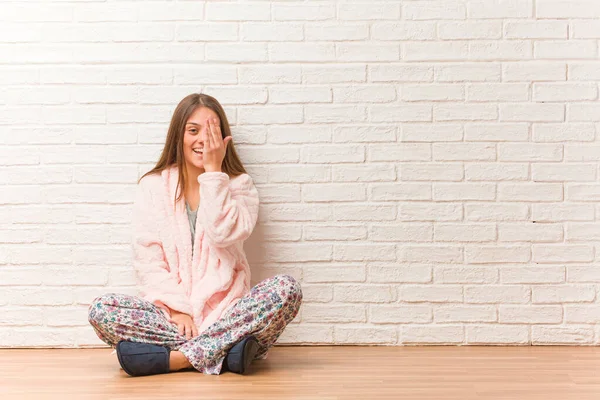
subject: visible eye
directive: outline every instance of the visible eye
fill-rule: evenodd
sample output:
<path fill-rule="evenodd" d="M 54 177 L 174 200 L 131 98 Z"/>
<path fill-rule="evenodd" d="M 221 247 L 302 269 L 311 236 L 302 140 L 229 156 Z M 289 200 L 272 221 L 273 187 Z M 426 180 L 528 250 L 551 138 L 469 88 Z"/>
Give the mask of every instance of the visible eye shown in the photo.
<path fill-rule="evenodd" d="M 196 131 L 196 129 L 193 129 L 189 130 L 189 132 L 195 133 Z"/>

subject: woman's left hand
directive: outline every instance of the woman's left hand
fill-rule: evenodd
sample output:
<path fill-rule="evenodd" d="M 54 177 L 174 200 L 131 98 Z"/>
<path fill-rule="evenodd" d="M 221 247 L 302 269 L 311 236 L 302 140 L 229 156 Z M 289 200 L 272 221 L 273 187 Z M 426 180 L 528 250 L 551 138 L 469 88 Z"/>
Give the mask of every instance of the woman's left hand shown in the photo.
<path fill-rule="evenodd" d="M 224 140 L 222 137 L 220 126 L 215 119 L 206 119 L 207 128 L 204 140 L 204 145 L 203 158 L 204 168 L 206 172 L 221 171 L 221 166 L 224 159 L 228 143 L 232 140 L 232 136 L 227 136 Z"/>

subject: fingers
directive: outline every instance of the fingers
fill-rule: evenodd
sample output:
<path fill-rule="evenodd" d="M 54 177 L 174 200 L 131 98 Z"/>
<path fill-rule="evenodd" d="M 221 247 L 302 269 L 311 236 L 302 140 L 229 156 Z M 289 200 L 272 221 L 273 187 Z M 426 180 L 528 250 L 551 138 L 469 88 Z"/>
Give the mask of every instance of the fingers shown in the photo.
<path fill-rule="evenodd" d="M 214 148 L 216 143 L 214 141 L 213 124 L 211 119 L 207 119 L 207 139 L 211 149 Z"/>
<path fill-rule="evenodd" d="M 184 335 L 185 331 L 185 325 L 182 323 L 177 323 L 178 329 L 179 334 L 182 336 Z"/>
<path fill-rule="evenodd" d="M 188 340 L 192 339 L 192 327 L 193 323 L 186 325 L 186 339 Z"/>
<path fill-rule="evenodd" d="M 196 326 L 193 322 L 192 324 L 193 333 L 193 337 L 197 337 L 198 335 L 198 331 Z"/>

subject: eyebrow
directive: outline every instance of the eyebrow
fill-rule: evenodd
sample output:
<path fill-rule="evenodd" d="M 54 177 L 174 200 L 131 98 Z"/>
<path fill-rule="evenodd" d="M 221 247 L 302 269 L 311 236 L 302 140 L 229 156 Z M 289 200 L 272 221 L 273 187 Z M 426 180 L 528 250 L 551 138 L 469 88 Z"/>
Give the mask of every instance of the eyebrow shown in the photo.
<path fill-rule="evenodd" d="M 189 122 L 185 124 L 188 125 L 195 125 L 200 126 L 201 124 L 193 122 Z"/>

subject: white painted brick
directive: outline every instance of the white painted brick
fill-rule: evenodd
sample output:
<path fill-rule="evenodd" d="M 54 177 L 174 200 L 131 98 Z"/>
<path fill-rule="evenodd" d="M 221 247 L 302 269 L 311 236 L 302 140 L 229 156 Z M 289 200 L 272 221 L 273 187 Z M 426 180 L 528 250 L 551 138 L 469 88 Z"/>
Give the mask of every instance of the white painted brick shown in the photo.
<path fill-rule="evenodd" d="M 504 242 L 558 242 L 563 240 L 563 229 L 562 224 L 550 224 L 528 223 L 512 223 L 508 224 L 498 224 L 499 241 Z"/>
<path fill-rule="evenodd" d="M 368 228 L 369 235 L 369 239 L 376 242 L 379 241 L 385 241 L 410 242 L 414 241 L 421 242 L 431 242 L 433 237 L 433 228 L 432 224 L 418 223 L 402 223 L 389 225 L 373 224 Z"/>
<path fill-rule="evenodd" d="M 371 27 L 371 35 L 372 39 L 387 41 L 392 40 L 396 41 L 401 40 L 432 40 L 436 39 L 436 23 L 423 21 L 416 22 L 410 21 L 396 21 L 392 22 L 384 22 L 374 23 Z"/>
<path fill-rule="evenodd" d="M 385 244 L 377 245 L 365 244 L 361 245 L 357 244 L 340 245 L 333 245 L 333 259 L 337 261 L 392 261 L 396 259 L 394 252 L 395 248 L 395 245 L 383 245 Z"/>
<path fill-rule="evenodd" d="M 374 122 L 415 122 L 432 121 L 432 110 L 431 106 L 422 104 L 403 104 L 393 106 L 385 105 L 376 105 L 370 106 L 369 115 L 370 113 L 370 119 Z"/>
<path fill-rule="evenodd" d="M 462 219 L 462 206 L 458 203 L 411 202 L 401 202 L 399 206 L 398 217 L 399 220 L 408 221 L 457 221 Z"/>
<path fill-rule="evenodd" d="M 431 281 L 431 267 L 427 265 L 415 265 L 402 267 L 398 266 L 380 265 L 372 262 L 368 272 L 369 279 L 373 282 L 384 283 L 382 282 L 399 283 L 427 283 Z"/>
<path fill-rule="evenodd" d="M 364 327 L 344 325 L 335 326 L 335 342 L 347 344 L 395 344 L 397 341 L 397 334 L 396 329 L 392 328 L 378 327 L 372 327 L 368 326 Z"/>
<path fill-rule="evenodd" d="M 366 228 L 359 226 L 325 226 L 321 225 L 313 226 L 308 225 L 303 227 L 303 236 L 304 240 L 309 241 L 334 240 L 358 240 L 365 239 L 367 236 Z"/>
<path fill-rule="evenodd" d="M 480 102 L 489 102 L 496 101 L 500 102 L 507 101 L 527 101 L 529 98 L 529 87 L 525 84 L 486 83 L 484 84 L 470 84 L 466 86 L 467 94 L 467 101 Z"/>
<path fill-rule="evenodd" d="M 469 55 L 469 47 L 467 41 L 456 41 L 436 42 L 432 41 L 430 42 L 405 42 L 403 49 L 403 54 L 402 59 L 409 61 L 442 61 L 449 60 L 460 61 L 467 60 Z"/>
<path fill-rule="evenodd" d="M 493 322 L 497 320 L 496 309 L 494 306 L 462 305 L 454 305 L 448 304 L 446 305 L 435 305 L 433 310 L 434 314 L 434 321 L 439 323 L 472 322 Z"/>
<path fill-rule="evenodd" d="M 492 61 L 503 60 L 519 60 L 532 58 L 532 45 L 527 41 L 471 41 L 469 44 L 469 60 L 488 60 Z"/>
<path fill-rule="evenodd" d="M 396 213 L 394 205 L 363 204 L 365 205 L 344 204 L 340 203 L 335 206 L 334 210 L 334 219 L 338 221 L 391 221 L 396 219 Z"/>
<path fill-rule="evenodd" d="M 408 124 L 402 124 L 400 136 L 400 141 L 407 142 L 433 142 L 438 141 L 443 142 L 462 141 L 463 135 L 463 127 L 459 124 Z"/>
<path fill-rule="evenodd" d="M 533 261 L 537 263 L 558 263 L 581 262 L 589 262 L 593 261 L 594 255 L 594 250 L 592 246 L 584 245 L 532 245 Z"/>
<path fill-rule="evenodd" d="M 465 248 L 465 262 L 471 264 L 507 263 L 525 263 L 531 261 L 531 252 L 529 246 L 516 246 L 471 246 L 467 245 Z"/>
<path fill-rule="evenodd" d="M 512 180 L 528 180 L 528 169 L 527 165 L 520 164 L 498 163 L 482 163 L 480 164 L 469 164 L 465 165 L 465 179 L 468 181 L 489 181 Z"/>
<path fill-rule="evenodd" d="M 592 285 L 561 285 L 539 286 L 537 285 L 532 287 L 532 303 L 537 303 L 541 304 L 548 303 L 570 303 L 591 302 L 595 300 L 596 296 L 596 288 Z"/>
<path fill-rule="evenodd" d="M 332 100 L 332 94 L 330 89 L 326 87 L 314 86 L 307 86 L 302 87 L 284 86 L 269 89 L 269 102 L 275 104 L 303 103 L 308 101 L 316 103 L 330 103 Z"/>
<path fill-rule="evenodd" d="M 463 291 L 461 286 L 455 285 L 404 285 L 398 288 L 398 299 L 402 302 L 430 302 L 434 303 L 461 302 L 463 301 Z"/>
<path fill-rule="evenodd" d="M 468 203 L 465 206 L 465 219 L 473 221 L 522 221 L 528 219 L 528 206 L 523 204 L 512 204 Z"/>
<path fill-rule="evenodd" d="M 464 289 L 465 303 L 487 303 L 491 304 L 500 303 L 529 303 L 531 290 L 528 286 L 506 285 L 478 285 L 476 286 L 466 286 Z"/>
<path fill-rule="evenodd" d="M 463 177 L 463 170 L 462 165 L 451 165 L 439 163 L 440 164 L 404 164 L 400 166 L 399 179 L 405 181 L 460 181 Z"/>
<path fill-rule="evenodd" d="M 496 145 L 492 143 L 435 143 L 432 145 L 433 151 L 433 160 L 438 161 L 492 161 L 496 159 Z"/>
<path fill-rule="evenodd" d="M 486 183 L 434 183 L 433 188 L 433 199 L 439 201 L 491 200 L 496 199 L 496 189 L 494 184 Z"/>
<path fill-rule="evenodd" d="M 561 104 L 552 104 L 537 103 L 533 104 L 500 104 L 499 107 L 500 121 L 522 121 L 541 122 L 548 121 L 550 122 L 565 121 L 565 107 Z"/>
<path fill-rule="evenodd" d="M 318 265 L 314 266 L 310 265 L 303 266 L 304 282 L 311 283 L 349 282 L 365 282 L 365 267 L 358 265 L 348 265 L 348 263 L 344 263 L 343 265 L 331 265 L 328 262 L 327 265 Z"/>
<path fill-rule="evenodd" d="M 314 42 L 310 43 L 268 43 L 268 60 L 272 62 L 296 62 L 301 61 L 324 62 L 331 62 L 335 61 L 335 49 L 333 43 L 323 43 Z"/>
<path fill-rule="evenodd" d="M 560 323 L 563 319 L 562 306 L 515 305 L 504 305 L 500 304 L 498 308 L 498 322 L 507 324 L 522 323 L 534 324 L 547 323 Z"/>
<path fill-rule="evenodd" d="M 376 201 L 410 200 L 429 200 L 432 198 L 431 191 L 431 185 L 423 183 L 393 183 L 387 184 L 380 183 L 371 185 L 369 196 L 370 199 Z"/>
<path fill-rule="evenodd" d="M 532 61 L 528 62 L 513 62 L 503 63 L 503 71 L 502 75 L 503 81 L 511 82 L 512 81 L 562 81 L 566 80 L 567 74 L 567 68 L 565 62 L 551 62 Z"/>
<path fill-rule="evenodd" d="M 567 266 L 567 282 L 597 282 L 600 277 L 600 269 L 596 266 Z"/>
<path fill-rule="evenodd" d="M 596 81 L 600 79 L 600 65 L 596 62 L 575 62 L 569 63 L 568 67 L 568 79 L 575 81 Z"/>
<path fill-rule="evenodd" d="M 434 271 L 434 282 L 439 283 L 487 283 L 496 283 L 498 279 L 498 273 L 497 269 L 491 266 L 481 267 L 466 266 L 462 267 L 436 267 Z"/>
<path fill-rule="evenodd" d="M 457 40 L 464 39 L 500 39 L 502 35 L 502 25 L 500 21 L 477 21 L 473 22 L 438 22 L 438 36 L 442 39 L 453 39 Z"/>
<path fill-rule="evenodd" d="M 360 306 L 354 305 L 350 306 L 329 304 L 325 305 L 317 304 L 307 304 L 302 305 L 303 310 L 302 311 L 303 321 L 310 322 L 361 322 L 366 322 L 366 315 L 364 306 Z"/>
<path fill-rule="evenodd" d="M 434 230 L 433 235 L 434 241 L 443 242 L 484 242 L 496 240 L 496 230 L 495 225 L 489 224 L 446 224 L 438 223 L 434 225 Z"/>
<path fill-rule="evenodd" d="M 461 326 L 443 324 L 438 326 L 430 325 L 405 325 L 402 327 L 401 342 L 406 344 L 415 343 L 424 344 L 422 343 L 433 344 L 456 344 L 464 342 L 464 328 Z"/>
<path fill-rule="evenodd" d="M 549 182 L 556 181 L 596 181 L 596 172 L 597 166 L 592 164 L 544 164 L 540 163 L 538 164 L 532 165 L 532 180 L 539 182 L 545 181 Z"/>
<path fill-rule="evenodd" d="M 349 125 L 351 126 L 338 126 L 333 129 L 333 136 L 332 141 L 341 143 L 352 142 L 360 142 L 367 143 L 396 141 L 396 135 L 397 128 L 393 126 L 355 126 Z M 315 141 L 318 136 L 323 139 L 320 141 L 329 141 L 329 139 L 322 133 L 323 129 L 315 128 Z M 296 137 L 300 133 L 306 134 L 308 128 L 297 128 Z M 290 131 L 292 128 L 286 127 L 281 133 Z"/>
<path fill-rule="evenodd" d="M 314 146 L 306 146 L 302 148 L 302 162 L 307 163 L 336 163 L 363 162 L 365 159 L 365 150 L 364 146 L 356 145 L 349 145 L 345 146 L 322 146 L 318 147 Z"/>
<path fill-rule="evenodd" d="M 473 82 L 477 81 L 486 82 L 499 82 L 501 79 L 501 64 L 491 62 L 486 64 L 476 63 L 447 63 L 435 66 L 435 80 L 442 82 Z"/>
<path fill-rule="evenodd" d="M 371 166 L 370 167 L 347 165 L 333 166 L 333 170 L 332 179 L 337 182 L 365 182 L 388 181 L 394 181 L 396 177 L 396 173 L 394 165 L 390 164 L 391 165 Z M 306 181 L 318 181 L 314 178 L 315 173 L 311 174 L 306 174 L 307 178 Z M 330 179 L 325 178 L 321 181 L 326 181 Z M 322 167 L 319 167 L 319 171 L 323 171 Z M 283 178 L 284 182 L 287 179 Z"/>
<path fill-rule="evenodd" d="M 368 160 L 377 162 L 386 161 L 392 162 L 421 161 L 431 161 L 431 149 L 429 144 L 421 143 L 406 143 L 388 144 L 374 144 L 368 147 Z"/>
<path fill-rule="evenodd" d="M 369 311 L 369 321 L 372 323 L 379 323 L 383 324 L 390 323 L 396 324 L 401 323 L 426 323 L 432 321 L 432 307 L 429 305 L 405 305 L 395 304 L 393 305 L 371 305 Z"/>
<path fill-rule="evenodd" d="M 574 104 L 567 104 L 567 121 L 600 121 L 600 116 L 597 114 L 600 110 L 600 106 L 594 103 L 578 103 Z"/>
<path fill-rule="evenodd" d="M 303 302 L 307 302 L 311 303 L 316 302 L 322 302 L 326 303 L 332 301 L 333 297 L 333 289 L 330 285 L 320 284 L 302 284 Z"/>
<path fill-rule="evenodd" d="M 496 105 L 490 104 L 479 104 L 465 103 L 463 104 L 434 104 L 433 109 L 433 116 L 435 121 L 459 121 L 464 120 L 468 121 L 485 120 L 498 120 L 498 111 Z"/>
<path fill-rule="evenodd" d="M 576 20 L 570 22 L 571 37 L 578 39 L 596 38 L 600 37 L 600 25 L 597 20 Z"/>
<path fill-rule="evenodd" d="M 537 0 L 536 9 L 536 16 L 539 18 L 592 18 L 600 16 L 600 4 L 593 0 Z"/>
<path fill-rule="evenodd" d="M 535 59 L 589 59 L 596 58 L 598 49 L 594 40 L 569 40 L 567 41 L 536 41 L 534 44 L 534 50 L 533 54 Z"/>
<path fill-rule="evenodd" d="M 434 71 L 433 67 L 425 65 L 405 64 L 393 64 L 389 65 L 383 64 L 375 64 L 368 67 L 369 75 L 369 80 L 373 82 L 429 82 L 433 81 Z"/>
<path fill-rule="evenodd" d="M 543 102 L 559 102 L 578 101 L 593 100 L 597 99 L 598 94 L 597 85 L 589 83 L 533 83 L 533 100 Z"/>
<path fill-rule="evenodd" d="M 518 267 L 504 267 L 500 269 L 500 282 L 504 284 L 524 284 L 529 283 L 533 284 L 542 283 L 561 283 L 565 282 L 565 267 L 545 267 L 541 266 L 529 267 L 520 266 Z"/>
<path fill-rule="evenodd" d="M 400 47 L 396 44 L 389 44 L 385 43 L 379 44 L 345 43 L 340 43 L 336 45 L 336 59 L 342 61 L 348 62 L 353 61 L 366 61 L 371 62 L 396 61 L 400 59 Z"/>
<path fill-rule="evenodd" d="M 318 105 L 306 105 L 304 108 L 304 120 L 309 123 L 330 123 L 341 122 L 345 123 L 350 122 L 361 122 L 365 120 L 367 112 L 366 106 L 358 105 L 334 105 L 328 106 Z"/>
<path fill-rule="evenodd" d="M 373 20 L 398 19 L 400 16 L 400 4 L 388 3 L 367 3 L 347 4 L 341 3 L 338 7 L 338 18 L 341 20 Z"/>
<path fill-rule="evenodd" d="M 427 246 L 424 245 L 420 246 L 399 246 L 397 253 L 399 261 L 414 262 L 423 262 L 427 263 L 431 262 L 454 263 L 462 262 L 463 258 L 463 251 L 461 247 L 455 246 L 433 245 Z"/>
<path fill-rule="evenodd" d="M 303 41 L 303 30 L 301 24 L 287 23 L 258 23 L 248 22 L 240 25 L 239 29 L 240 33 L 240 39 L 245 42 L 258 41 Z M 226 40 L 237 41 L 237 24 L 230 24 L 234 37 Z M 195 38 L 195 40 L 201 40 L 209 35 L 213 35 L 215 34 L 212 30 L 202 37 Z M 213 24 L 219 26 L 226 25 L 223 23 Z"/>
<path fill-rule="evenodd" d="M 439 1 L 418 1 L 403 3 L 402 14 L 405 19 L 419 20 L 436 19 L 464 19 L 466 16 L 466 8 L 464 4 L 446 0 Z"/>
<path fill-rule="evenodd" d="M 406 84 L 401 86 L 401 99 L 404 101 L 456 101 L 465 99 L 465 93 L 464 86 L 459 84 L 450 84 L 442 85 L 436 84 L 432 85 L 416 84 Z"/>
<path fill-rule="evenodd" d="M 567 21 L 551 21 L 538 20 L 531 22 L 507 22 L 504 26 L 504 38 L 521 39 L 567 39 L 568 33 L 568 25 Z"/>
<path fill-rule="evenodd" d="M 367 285 L 363 284 L 355 285 L 346 284 L 344 285 L 334 285 L 334 301 L 348 303 L 387 303 L 395 300 L 395 296 L 391 286 L 387 285 Z"/>
<path fill-rule="evenodd" d="M 600 197 L 600 185 L 596 184 L 566 184 L 565 190 L 566 194 L 565 198 L 570 201 L 597 201 Z"/>
<path fill-rule="evenodd" d="M 504 345 L 509 344 L 525 344 L 529 342 L 529 330 L 527 326 L 506 325 L 496 324 L 489 324 L 485 325 L 469 325 L 465 327 L 466 331 L 466 343 L 476 345 L 481 344 L 485 345 L 496 344 L 500 344 Z"/>
<path fill-rule="evenodd" d="M 565 323 L 598 323 L 600 320 L 600 306 L 596 304 L 592 305 L 565 305 L 564 307 Z"/>
<path fill-rule="evenodd" d="M 589 344 L 593 343 L 594 336 L 594 332 L 593 328 L 586 326 L 575 326 L 571 327 L 555 326 L 544 326 L 536 325 L 532 327 L 531 336 L 533 345 L 540 344 L 544 345 L 551 344 Z"/>
<path fill-rule="evenodd" d="M 529 201 L 542 202 L 563 201 L 563 188 L 561 184 L 547 183 L 518 183 L 500 182 L 498 185 L 498 199 L 502 201 Z"/>
<path fill-rule="evenodd" d="M 541 123 L 533 123 L 533 141 L 538 142 L 568 142 L 572 141 L 579 142 L 587 142 L 594 141 L 596 133 L 595 126 L 591 123 L 569 123 L 563 124 Z"/>
<path fill-rule="evenodd" d="M 372 103 L 387 103 L 395 100 L 397 96 L 395 87 L 380 85 L 358 86 L 333 88 L 333 101 L 339 103 L 361 103 L 366 101 Z M 329 98 L 322 102 L 332 102 Z M 310 90 L 304 93 L 309 94 Z M 315 103 L 318 101 L 310 100 Z"/>
<path fill-rule="evenodd" d="M 563 149 L 561 144 L 527 144 L 521 143 L 517 144 L 509 143 L 500 143 L 498 146 L 498 161 L 510 161 L 514 162 L 519 161 L 525 162 L 548 161 L 561 161 L 562 159 Z"/>
<path fill-rule="evenodd" d="M 532 6 L 533 0 L 469 0 L 467 3 L 469 18 L 524 18 L 531 17 L 533 9 Z"/>
<path fill-rule="evenodd" d="M 468 141 L 526 141 L 528 137 L 528 125 L 524 123 L 484 123 L 482 124 L 465 124 L 465 140 Z"/>
<path fill-rule="evenodd" d="M 332 343 L 334 339 L 333 333 L 334 327 L 330 325 L 324 325 L 304 323 L 300 325 L 295 325 L 289 324 L 278 339 L 277 342 L 282 344 L 289 343 L 297 343 L 299 342 L 304 343 L 317 344 Z"/>
<path fill-rule="evenodd" d="M 539 222 L 549 222 L 578 221 L 590 221 L 594 219 L 594 209 L 593 205 L 587 204 L 532 204 L 532 220 Z"/>

